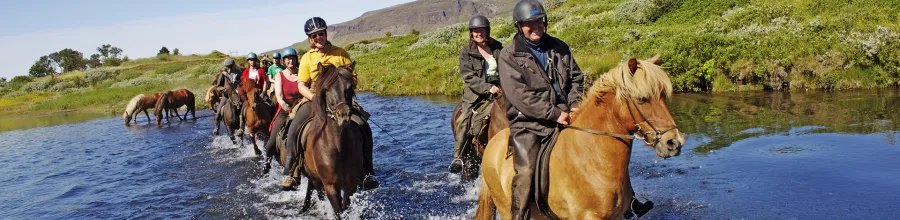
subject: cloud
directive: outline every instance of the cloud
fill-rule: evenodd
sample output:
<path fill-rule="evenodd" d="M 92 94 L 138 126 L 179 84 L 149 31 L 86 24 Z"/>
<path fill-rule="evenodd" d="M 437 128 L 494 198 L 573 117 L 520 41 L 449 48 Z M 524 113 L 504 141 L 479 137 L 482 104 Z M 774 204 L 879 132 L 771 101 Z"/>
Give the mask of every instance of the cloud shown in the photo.
<path fill-rule="evenodd" d="M 71 48 L 81 52 L 87 57 L 96 52 L 96 47 L 106 43 L 119 47 L 131 58 L 149 57 L 154 56 L 163 45 L 170 49 L 178 48 L 182 54 L 206 54 L 215 49 L 226 53 L 233 52 L 242 55 L 251 52 L 260 52 L 284 47 L 307 38 L 302 31 L 305 20 L 314 16 L 320 16 L 330 23 L 335 24 L 355 18 L 365 12 L 402 3 L 410 0 L 366 1 L 341 0 L 343 1 L 309 1 L 302 3 L 290 3 L 250 8 L 238 8 L 229 10 L 188 14 L 159 18 L 123 22 L 107 26 L 81 27 L 9 36 L 0 36 L 0 48 L 4 48 L 4 52 L 0 54 L 0 61 L 6 68 L 0 71 L 0 77 L 10 78 L 16 75 L 27 75 L 28 68 L 41 56 L 66 48 Z"/>

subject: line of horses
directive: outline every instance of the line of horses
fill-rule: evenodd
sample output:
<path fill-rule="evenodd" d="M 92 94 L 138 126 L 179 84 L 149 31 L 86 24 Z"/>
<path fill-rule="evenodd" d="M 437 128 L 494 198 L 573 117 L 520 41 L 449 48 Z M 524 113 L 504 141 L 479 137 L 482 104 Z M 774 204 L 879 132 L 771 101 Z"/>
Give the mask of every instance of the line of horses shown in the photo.
<path fill-rule="evenodd" d="M 543 188 L 547 194 L 533 198 L 546 204 L 546 210 L 533 205 L 531 212 L 534 218 L 591 219 L 620 219 L 629 208 L 633 196 L 628 169 L 634 140 L 642 140 L 662 158 L 678 156 L 685 141 L 664 101 L 672 94 L 672 85 L 667 73 L 656 65 L 656 57 L 649 60 L 631 59 L 622 63 L 597 79 L 583 95 L 584 99 L 572 116 L 570 130 L 562 127 L 549 158 L 549 182 L 536 188 Z M 350 198 L 360 188 L 364 160 L 363 149 L 366 144 L 372 144 L 371 130 L 352 121 L 356 82 L 352 77 L 353 65 L 346 67 L 325 67 L 314 87 L 315 98 L 310 101 L 313 111 L 308 126 L 309 140 L 296 146 L 278 146 L 276 161 L 284 164 L 284 147 L 295 147 L 302 150 L 305 163 L 301 172 L 309 181 L 302 211 L 308 210 L 313 189 L 317 191 L 320 198 L 327 196 L 336 218 L 340 219 L 343 211 L 349 208 Z M 463 177 L 468 180 L 482 178 L 475 219 L 493 219 L 498 212 L 503 219 L 510 219 L 511 191 L 512 178 L 515 173 L 508 141 L 509 127 L 502 96 L 497 96 L 492 103 L 489 127 L 481 137 L 476 137 L 466 150 Z M 249 82 L 244 82 L 239 94 L 218 94 L 216 88 L 210 88 L 205 100 L 212 109 L 223 115 L 222 121 L 233 141 L 235 134 L 236 120 L 240 115 L 237 107 L 226 103 L 222 109 L 215 108 L 223 95 L 241 100 L 240 105 L 244 106 L 247 129 L 251 139 L 267 140 L 274 108 L 263 101 L 265 94 Z M 138 113 L 154 105 L 158 124 L 164 110 L 189 104 L 188 110 L 193 111 L 193 95 L 188 91 L 175 90 L 148 96 L 140 94 L 130 102 L 125 114 L 126 124 Z M 461 114 L 461 109 L 457 106 L 451 119 L 451 126 Z M 255 142 L 251 141 L 257 154 L 261 154 Z M 267 168 L 272 158 L 266 158 Z"/>
<path fill-rule="evenodd" d="M 186 120 L 189 112 L 195 120 L 196 119 L 195 106 L 195 98 L 193 93 L 186 89 L 177 89 L 179 90 L 166 91 L 155 93 L 150 95 L 144 94 L 139 94 L 132 98 L 126 106 L 123 115 L 126 125 L 130 125 L 133 120 L 137 124 L 137 117 L 140 112 L 144 112 L 148 122 L 151 122 L 148 111 L 153 108 L 157 125 L 161 125 L 162 118 L 165 118 L 168 122 L 171 111 L 180 120 Z M 183 119 L 177 110 L 183 106 L 187 106 Z M 164 112 L 165 117 L 162 116 Z"/>

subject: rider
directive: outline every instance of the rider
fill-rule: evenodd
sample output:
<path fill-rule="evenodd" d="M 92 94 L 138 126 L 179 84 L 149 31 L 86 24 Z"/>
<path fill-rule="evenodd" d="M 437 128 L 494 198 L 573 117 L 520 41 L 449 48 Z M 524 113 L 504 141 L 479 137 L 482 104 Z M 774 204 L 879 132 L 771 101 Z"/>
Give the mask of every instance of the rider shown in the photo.
<path fill-rule="evenodd" d="M 460 52 L 459 63 L 459 67 L 465 86 L 461 102 L 462 106 L 462 114 L 456 121 L 456 133 L 454 149 L 454 159 L 449 167 L 450 172 L 455 173 L 461 172 L 462 164 L 461 156 L 464 144 L 472 138 L 467 132 L 473 115 L 472 110 L 477 109 L 482 105 L 488 104 L 491 95 L 500 92 L 497 68 L 497 56 L 502 48 L 502 44 L 490 37 L 490 22 L 486 17 L 478 15 L 471 18 L 468 24 L 470 35 L 470 41 Z"/>
<path fill-rule="evenodd" d="M 509 141 L 512 145 L 515 174 L 512 184 L 512 201 L 511 208 L 513 219 L 523 219 L 529 217 L 527 211 L 532 184 L 532 180 L 540 144 L 545 143 L 556 127 L 570 123 L 569 112 L 577 111 L 576 107 L 582 100 L 581 95 L 584 88 L 583 74 L 572 56 L 569 46 L 564 42 L 545 33 L 548 23 L 545 10 L 541 3 L 536 0 L 521 0 L 514 6 L 513 16 L 517 32 L 510 44 L 501 51 L 499 68 L 501 85 L 506 102 L 507 116 L 510 121 L 510 134 Z M 640 217 L 652 208 L 652 202 L 642 203 L 634 199 L 631 206 Z"/>
<path fill-rule="evenodd" d="M 330 43 L 327 39 L 327 24 L 321 17 L 314 17 L 307 20 L 304 26 L 304 30 L 308 37 L 310 48 L 300 59 L 298 78 L 300 82 L 299 87 L 301 94 L 306 98 L 311 100 L 315 94 L 309 89 L 320 73 L 318 66 L 319 64 L 337 67 L 351 65 L 352 61 L 349 54 L 345 50 Z M 364 151 L 366 177 L 363 182 L 363 188 L 368 189 L 377 188 L 378 183 L 370 177 L 374 176 L 374 171 L 372 161 L 372 149 L 367 147 Z M 286 143 L 291 144 L 296 144 L 296 136 L 291 135 Z M 354 99 L 354 107 L 362 112 L 362 109 L 356 104 Z M 305 120 L 309 115 L 300 118 Z M 292 123 L 291 128 L 296 124 L 301 123 Z M 362 126 L 368 126 L 365 122 Z M 354 72 L 354 80 L 356 78 Z"/>
<path fill-rule="evenodd" d="M 268 88 L 266 93 L 270 96 L 275 93 L 274 92 L 274 88 L 275 76 L 280 72 L 285 69 L 285 67 L 282 63 L 281 57 L 281 53 L 277 52 L 275 52 L 274 54 L 273 52 L 274 61 L 273 65 L 269 66 L 267 71 L 267 75 L 269 82 L 269 88 Z"/>
<path fill-rule="evenodd" d="M 229 102 L 228 98 L 232 93 L 236 92 L 241 82 L 239 74 L 243 72 L 235 63 L 232 58 L 227 58 L 223 63 L 223 68 L 222 73 L 217 76 L 212 85 L 217 85 L 220 92 L 222 101 L 219 103 L 219 107 L 220 111 L 216 111 L 217 115 L 216 116 L 217 120 L 220 120 L 222 116 L 221 110 L 224 105 Z M 217 127 L 213 132 L 218 133 Z"/>
<path fill-rule="evenodd" d="M 277 101 L 279 108 L 273 121 L 269 139 L 266 144 L 267 157 L 273 157 L 277 151 L 276 144 L 277 135 L 289 119 L 289 115 L 293 107 L 299 103 L 302 96 L 300 93 L 298 84 L 300 84 L 297 77 L 298 67 L 299 62 L 297 56 L 297 52 L 292 48 L 287 48 L 282 51 L 283 61 L 285 65 L 285 69 L 276 73 L 273 87 L 275 91 L 275 100 Z M 281 188 L 286 190 L 291 189 L 298 183 L 292 175 L 293 171 L 292 166 L 286 165 L 283 172 L 285 176 L 281 184 Z M 284 152 L 288 157 L 284 164 L 292 164 L 294 159 L 293 147 L 286 147 L 286 152 Z M 289 130 L 288 134 L 299 133 L 299 130 Z"/>
<path fill-rule="evenodd" d="M 250 52 L 247 57 L 248 64 L 248 68 L 243 71 L 241 79 L 245 79 L 248 78 L 256 82 L 256 87 L 260 90 L 264 90 L 268 85 L 268 78 L 266 74 L 264 69 L 259 66 L 259 61 L 256 53 Z M 243 128 L 245 127 L 245 121 L 244 119 L 246 116 L 242 105 L 241 111 L 240 126 L 237 132 L 243 132 Z"/>

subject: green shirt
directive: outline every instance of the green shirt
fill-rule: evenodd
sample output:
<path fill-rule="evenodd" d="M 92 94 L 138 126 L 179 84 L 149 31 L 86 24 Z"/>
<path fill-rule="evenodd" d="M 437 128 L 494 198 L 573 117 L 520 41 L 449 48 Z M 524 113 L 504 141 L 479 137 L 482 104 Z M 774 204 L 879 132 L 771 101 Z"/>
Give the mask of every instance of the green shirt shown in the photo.
<path fill-rule="evenodd" d="M 284 70 L 284 66 L 278 65 L 273 65 L 269 67 L 267 71 L 267 75 L 270 77 L 268 78 L 274 81 L 275 78 L 274 77 L 280 72 Z"/>

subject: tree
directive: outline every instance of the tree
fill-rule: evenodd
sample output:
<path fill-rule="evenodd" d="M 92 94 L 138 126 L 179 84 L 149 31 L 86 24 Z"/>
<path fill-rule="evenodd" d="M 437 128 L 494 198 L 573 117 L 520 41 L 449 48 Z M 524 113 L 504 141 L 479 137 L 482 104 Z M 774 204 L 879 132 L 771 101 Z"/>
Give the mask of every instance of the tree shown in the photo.
<path fill-rule="evenodd" d="M 53 66 L 53 62 L 49 56 L 42 56 L 33 64 L 29 70 L 29 76 L 34 77 L 41 77 L 53 74 L 56 74 L 55 68 Z M 18 78 L 13 78 L 14 81 Z"/>
<path fill-rule="evenodd" d="M 158 55 L 168 55 L 170 51 L 164 46 L 159 50 Z"/>
<path fill-rule="evenodd" d="M 118 66 L 123 61 L 119 57 L 123 51 L 123 50 L 117 47 L 112 46 L 108 44 L 104 44 L 96 49 L 101 57 L 102 65 L 107 66 Z"/>
<path fill-rule="evenodd" d="M 49 55 L 50 60 L 53 61 L 60 70 L 61 71 L 56 73 L 58 74 L 80 70 L 84 70 L 87 66 L 84 58 L 82 53 L 68 48 L 66 48 L 58 52 L 53 53 Z"/>
<path fill-rule="evenodd" d="M 7 83 L 7 79 L 4 77 L 0 77 L 0 87 L 6 87 Z"/>
<path fill-rule="evenodd" d="M 412 35 L 419 36 L 420 32 L 418 30 L 414 29 L 412 29 L 411 32 Z"/>
<path fill-rule="evenodd" d="M 122 60 L 123 62 L 127 62 L 131 60 L 130 59 L 127 55 L 123 57 Z"/>
<path fill-rule="evenodd" d="M 96 68 L 100 67 L 103 63 L 102 64 L 100 57 L 102 56 L 99 54 L 94 54 L 92 55 L 91 55 L 90 59 L 87 60 L 87 66 L 90 68 Z"/>
<path fill-rule="evenodd" d="M 181 55 L 178 48 L 175 48 L 172 52 L 173 55 L 179 56 Z"/>
<path fill-rule="evenodd" d="M 388 32 L 384 35 L 387 37 L 392 37 L 392 33 L 390 32 Z"/>

